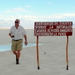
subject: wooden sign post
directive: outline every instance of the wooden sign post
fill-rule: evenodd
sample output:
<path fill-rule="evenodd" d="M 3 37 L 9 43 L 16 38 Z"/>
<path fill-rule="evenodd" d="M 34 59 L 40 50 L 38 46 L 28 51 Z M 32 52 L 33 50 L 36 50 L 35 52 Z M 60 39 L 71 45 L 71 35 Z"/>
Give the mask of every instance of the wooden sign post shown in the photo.
<path fill-rule="evenodd" d="M 39 55 L 38 44 L 39 37 L 37 35 L 36 40 L 36 48 L 37 60 L 37 65 L 38 69 L 40 69 L 39 60 Z"/>
<path fill-rule="evenodd" d="M 66 47 L 66 64 L 67 62 L 66 70 L 68 70 L 68 46 L 69 36 L 67 36 Z"/>
<path fill-rule="evenodd" d="M 37 63 L 38 69 L 40 69 L 39 60 L 39 55 L 38 44 L 39 36 L 67 36 L 66 49 L 66 61 L 67 65 L 66 66 L 66 70 L 68 70 L 68 44 L 69 36 L 72 36 L 72 24 L 74 24 L 70 21 L 68 22 L 35 22 L 34 25 L 34 34 L 36 37 L 36 49 L 37 59 Z"/>

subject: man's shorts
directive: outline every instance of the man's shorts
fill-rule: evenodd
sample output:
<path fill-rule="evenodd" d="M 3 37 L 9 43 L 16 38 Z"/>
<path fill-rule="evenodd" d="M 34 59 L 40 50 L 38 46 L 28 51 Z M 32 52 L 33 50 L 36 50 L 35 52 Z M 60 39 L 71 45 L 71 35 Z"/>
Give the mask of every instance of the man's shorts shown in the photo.
<path fill-rule="evenodd" d="M 12 41 L 12 46 L 11 47 L 12 51 L 22 50 L 22 44 L 23 40 L 22 39 L 17 41 L 13 40 Z"/>

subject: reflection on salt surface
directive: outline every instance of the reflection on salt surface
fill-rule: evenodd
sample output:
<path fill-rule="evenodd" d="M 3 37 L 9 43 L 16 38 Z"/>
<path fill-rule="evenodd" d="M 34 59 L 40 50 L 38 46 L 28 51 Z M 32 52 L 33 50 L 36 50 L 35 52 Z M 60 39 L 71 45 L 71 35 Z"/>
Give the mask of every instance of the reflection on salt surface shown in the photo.
<path fill-rule="evenodd" d="M 7 44 L 9 45 L 0 45 L 0 52 L 11 50 L 11 44 Z M 29 43 L 29 44 L 25 46 L 23 43 L 23 48 L 28 47 L 35 46 L 37 44 L 33 43 Z M 40 43 L 39 45 L 41 45 Z"/>

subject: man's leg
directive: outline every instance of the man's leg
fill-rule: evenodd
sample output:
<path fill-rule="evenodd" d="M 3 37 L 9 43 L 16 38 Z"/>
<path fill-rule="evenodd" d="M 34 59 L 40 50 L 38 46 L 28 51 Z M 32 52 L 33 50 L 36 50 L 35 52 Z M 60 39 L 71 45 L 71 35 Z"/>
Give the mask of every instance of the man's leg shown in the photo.
<path fill-rule="evenodd" d="M 16 52 L 17 46 L 17 42 L 13 40 L 12 39 L 12 44 L 11 48 L 14 55 L 16 55 L 16 60 L 17 58 L 17 50 Z"/>
<path fill-rule="evenodd" d="M 19 61 L 21 53 L 20 51 L 22 50 L 22 41 L 24 40 L 21 40 L 17 42 L 17 61 L 19 65 Z"/>
<path fill-rule="evenodd" d="M 19 64 L 20 52 L 20 50 L 17 51 L 16 60 L 16 64 Z"/>
<path fill-rule="evenodd" d="M 17 52 L 16 51 L 11 51 L 16 55 L 17 57 Z"/>
<path fill-rule="evenodd" d="M 21 55 L 20 50 L 18 50 L 17 53 L 17 59 L 21 58 L 20 57 L 20 53 Z"/>
<path fill-rule="evenodd" d="M 19 64 L 18 57 L 17 51 L 12 51 L 16 56 L 16 64 Z"/>
<path fill-rule="evenodd" d="M 18 60 L 20 57 L 20 50 L 16 51 L 13 51 L 13 52 L 17 57 Z"/>

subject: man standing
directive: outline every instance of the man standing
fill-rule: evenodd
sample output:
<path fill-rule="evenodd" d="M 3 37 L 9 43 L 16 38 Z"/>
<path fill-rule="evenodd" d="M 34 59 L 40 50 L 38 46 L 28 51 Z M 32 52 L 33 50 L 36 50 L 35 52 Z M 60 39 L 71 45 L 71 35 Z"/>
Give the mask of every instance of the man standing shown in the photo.
<path fill-rule="evenodd" d="M 25 40 L 25 43 L 24 41 L 25 45 L 29 44 L 27 42 L 27 38 L 25 30 L 22 26 L 18 25 L 20 24 L 20 20 L 18 19 L 15 20 L 15 25 L 11 27 L 9 34 L 9 35 L 12 39 L 12 46 L 11 47 L 12 51 L 16 56 L 16 64 L 19 64 L 20 55 L 20 51 L 22 50 L 23 36 Z"/>

